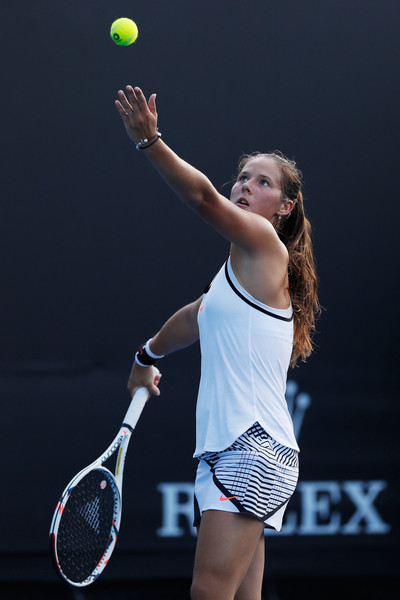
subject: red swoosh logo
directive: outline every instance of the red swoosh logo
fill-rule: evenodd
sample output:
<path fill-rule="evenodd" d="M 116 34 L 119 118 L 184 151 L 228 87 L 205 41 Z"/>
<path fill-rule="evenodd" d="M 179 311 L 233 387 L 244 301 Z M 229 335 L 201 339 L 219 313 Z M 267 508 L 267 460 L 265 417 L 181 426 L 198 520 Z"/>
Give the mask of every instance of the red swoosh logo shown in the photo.
<path fill-rule="evenodd" d="M 220 497 L 220 501 L 223 501 L 230 500 L 238 497 L 236 496 L 224 497 L 222 494 Z"/>

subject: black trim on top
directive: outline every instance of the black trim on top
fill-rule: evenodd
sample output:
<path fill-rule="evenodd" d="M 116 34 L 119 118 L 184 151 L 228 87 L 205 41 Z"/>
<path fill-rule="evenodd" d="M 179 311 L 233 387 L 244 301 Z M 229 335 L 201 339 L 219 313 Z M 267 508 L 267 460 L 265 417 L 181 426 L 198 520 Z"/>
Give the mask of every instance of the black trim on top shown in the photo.
<path fill-rule="evenodd" d="M 225 272 L 226 278 L 233 291 L 243 300 L 249 305 L 263 313 L 280 320 L 287 322 L 293 321 L 293 311 L 291 317 L 284 317 L 280 315 L 271 312 L 267 310 L 252 302 L 247 298 L 236 288 L 229 275 L 228 268 L 228 262 L 225 263 Z"/>
<path fill-rule="evenodd" d="M 212 279 L 205 288 L 204 287 L 203 294 L 207 294 L 211 287 L 212 281 Z"/>

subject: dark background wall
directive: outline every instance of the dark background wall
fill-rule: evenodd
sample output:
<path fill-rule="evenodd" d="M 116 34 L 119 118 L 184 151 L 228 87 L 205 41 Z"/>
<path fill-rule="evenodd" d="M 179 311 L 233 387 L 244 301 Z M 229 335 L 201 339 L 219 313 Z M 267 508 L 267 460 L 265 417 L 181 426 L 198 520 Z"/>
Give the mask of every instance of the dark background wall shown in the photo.
<path fill-rule="evenodd" d="M 159 2 L 22 0 L 2 3 L 2 85 L 1 314 L 0 375 L 3 494 L 0 531 L 1 579 L 54 580 L 47 556 L 47 534 L 54 505 L 68 479 L 102 450 L 118 427 L 129 399 L 125 387 L 134 351 L 179 306 L 197 297 L 226 257 L 228 244 L 181 205 L 127 138 L 113 105 L 117 90 L 128 83 L 139 84 L 147 94 L 156 91 L 162 138 L 182 156 L 206 173 L 226 195 L 240 153 L 279 149 L 297 161 L 304 174 L 306 205 L 313 227 L 323 313 L 316 339 L 317 351 L 307 364 L 289 373 L 295 405 L 308 404 L 298 436 L 302 452 L 301 479 L 283 535 L 267 537 L 269 576 L 394 575 L 399 546 L 398 491 L 398 314 L 398 113 L 399 81 L 398 2 L 284 1 Z M 176 491 L 176 503 L 186 507 L 196 464 L 192 461 L 195 399 L 198 380 L 198 347 L 165 359 L 161 398 L 149 403 L 133 438 L 126 469 L 123 523 L 118 549 L 103 578 L 190 577 L 195 540 L 184 515 L 177 517 L 181 532 L 177 538 L 167 528 L 167 494 Z M 139 40 L 128 49 L 115 46 L 107 34 L 112 20 L 127 15 L 139 24 Z"/>

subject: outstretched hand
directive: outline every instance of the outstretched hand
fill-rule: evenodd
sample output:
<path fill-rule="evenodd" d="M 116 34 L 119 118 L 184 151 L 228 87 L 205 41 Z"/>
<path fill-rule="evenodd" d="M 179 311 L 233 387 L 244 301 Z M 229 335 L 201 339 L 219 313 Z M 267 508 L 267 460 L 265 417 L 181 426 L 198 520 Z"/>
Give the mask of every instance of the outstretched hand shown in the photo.
<path fill-rule="evenodd" d="M 142 140 L 153 138 L 156 134 L 158 117 L 156 107 L 156 94 L 152 94 L 147 102 L 142 90 L 138 87 L 134 88 L 128 84 L 125 94 L 122 90 L 118 90 L 118 100 L 115 101 L 115 105 L 121 117 L 128 135 L 133 142 L 137 143 Z"/>

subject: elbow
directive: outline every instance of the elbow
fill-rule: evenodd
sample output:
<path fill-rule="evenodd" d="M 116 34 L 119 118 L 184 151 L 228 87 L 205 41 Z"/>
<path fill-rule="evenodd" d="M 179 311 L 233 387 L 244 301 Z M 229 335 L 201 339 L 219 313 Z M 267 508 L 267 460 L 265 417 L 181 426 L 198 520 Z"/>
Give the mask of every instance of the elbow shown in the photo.
<path fill-rule="evenodd" d="M 207 209 L 207 208 L 215 203 L 218 193 L 212 184 L 206 176 L 202 176 L 201 178 L 197 178 L 192 182 L 192 186 L 190 186 L 190 193 L 183 200 L 187 203 L 194 209 L 200 212 Z"/>
<path fill-rule="evenodd" d="M 199 189 L 195 196 L 193 207 L 199 214 L 205 216 L 211 212 L 214 209 L 218 202 L 219 195 L 215 188 L 211 185 Z"/>

